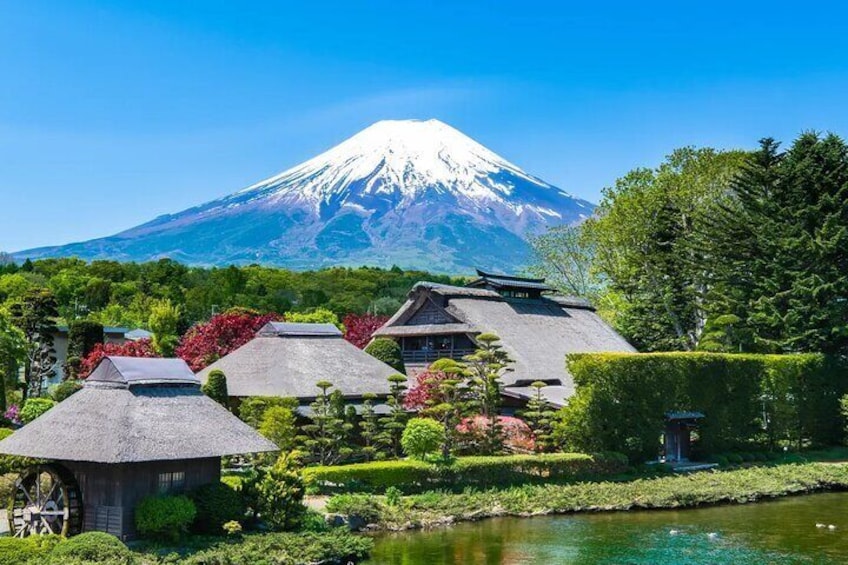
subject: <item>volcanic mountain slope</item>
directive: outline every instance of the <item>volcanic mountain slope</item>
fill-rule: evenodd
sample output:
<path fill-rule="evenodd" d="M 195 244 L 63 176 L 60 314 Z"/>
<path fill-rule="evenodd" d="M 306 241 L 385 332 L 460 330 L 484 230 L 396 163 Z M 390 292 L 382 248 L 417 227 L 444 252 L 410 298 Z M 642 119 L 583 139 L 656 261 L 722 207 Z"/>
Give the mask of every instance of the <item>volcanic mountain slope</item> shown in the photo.
<path fill-rule="evenodd" d="M 317 157 L 226 197 L 175 214 L 163 216 L 113 236 L 80 243 L 22 251 L 16 257 L 78 256 L 85 259 L 150 260 L 167 257 L 190 264 L 211 265 L 256 263 L 302 269 L 336 265 L 397 266 L 458 274 L 480 265 L 492 270 L 514 271 L 529 260 L 525 236 L 543 231 L 547 226 L 576 223 L 590 215 L 594 206 L 534 177 L 453 128 L 437 120 L 380 121 Z"/>

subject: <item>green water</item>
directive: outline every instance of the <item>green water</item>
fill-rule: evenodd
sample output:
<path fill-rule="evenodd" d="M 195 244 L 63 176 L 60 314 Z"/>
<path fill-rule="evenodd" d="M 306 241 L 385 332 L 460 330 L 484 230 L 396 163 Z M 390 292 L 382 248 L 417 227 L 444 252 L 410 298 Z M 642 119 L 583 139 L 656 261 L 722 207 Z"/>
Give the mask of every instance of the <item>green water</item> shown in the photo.
<path fill-rule="evenodd" d="M 528 518 L 499 518 L 433 530 L 379 535 L 369 564 L 391 565 L 490 564 L 578 564 L 582 565 L 609 564 L 655 565 L 670 564 L 738 564 L 749 565 L 795 563 L 833 564 L 848 563 L 848 493 L 826 493 L 753 504 L 689 510 L 590 514 Z M 837 525 L 837 530 L 817 528 L 816 523 Z"/>

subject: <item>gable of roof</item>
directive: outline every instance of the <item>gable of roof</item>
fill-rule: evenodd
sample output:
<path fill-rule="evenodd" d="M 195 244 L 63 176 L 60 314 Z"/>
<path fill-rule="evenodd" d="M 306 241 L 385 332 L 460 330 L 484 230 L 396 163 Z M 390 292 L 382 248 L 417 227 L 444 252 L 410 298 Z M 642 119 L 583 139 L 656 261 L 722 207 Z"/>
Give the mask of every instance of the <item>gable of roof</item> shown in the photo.
<path fill-rule="evenodd" d="M 359 397 L 366 393 L 384 395 L 389 393 L 388 377 L 397 373 L 395 369 L 364 352 L 339 336 L 276 335 L 272 336 L 259 336 L 200 371 L 197 376 L 204 383 L 213 369 L 221 370 L 226 376 L 229 395 L 234 397 L 265 396 L 295 397 L 308 400 L 316 397 L 320 391 L 316 385 L 320 381 L 329 381 L 347 397 Z"/>

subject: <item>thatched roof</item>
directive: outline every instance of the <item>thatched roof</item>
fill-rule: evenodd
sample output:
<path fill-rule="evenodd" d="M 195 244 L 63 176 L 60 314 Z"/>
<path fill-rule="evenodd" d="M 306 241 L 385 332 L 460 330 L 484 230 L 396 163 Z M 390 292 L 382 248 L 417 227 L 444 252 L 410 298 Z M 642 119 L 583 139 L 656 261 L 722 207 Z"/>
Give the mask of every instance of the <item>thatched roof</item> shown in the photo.
<path fill-rule="evenodd" d="M 376 332 L 375 336 L 400 337 L 411 331 L 415 335 L 422 335 L 419 330 L 404 330 L 408 328 L 427 327 L 430 335 L 441 334 L 440 325 L 418 326 L 411 322 L 416 311 L 430 301 L 434 302 L 452 318 L 452 323 L 446 324 L 449 329 L 463 324 L 472 330 L 467 333 L 471 338 L 480 333 L 493 333 L 499 336 L 503 346 L 513 360 L 512 370 L 504 375 L 505 394 L 525 398 L 531 397 L 534 391 L 529 385 L 536 380 L 548 383 L 543 392 L 550 402 L 560 405 L 575 392 L 573 381 L 565 366 L 565 356 L 570 353 L 611 352 L 635 352 L 634 348 L 598 316 L 587 302 L 581 299 L 557 296 L 532 299 L 508 299 L 494 291 L 474 288 L 448 286 L 425 282 L 416 284 L 403 307 L 382 327 Z"/>
<path fill-rule="evenodd" d="M 182 360 L 138 359 L 106 357 L 88 379 L 84 388 L 0 442 L 0 453 L 53 460 L 116 463 L 206 458 L 247 453 L 277 451 L 276 446 L 199 390 L 199 383 Z"/>
<path fill-rule="evenodd" d="M 298 323 L 276 322 L 269 322 L 259 330 L 256 335 L 261 336 L 322 336 L 341 337 L 343 334 L 333 323 Z"/>
<path fill-rule="evenodd" d="M 316 385 L 319 381 L 329 381 L 347 397 L 360 397 L 367 392 L 383 396 L 389 392 L 388 376 L 398 373 L 395 369 L 374 358 L 342 338 L 339 331 L 316 334 L 316 327 L 305 327 L 299 332 L 290 327 L 288 331 L 271 336 L 263 335 L 262 331 L 251 341 L 200 371 L 197 375 L 204 383 L 211 371 L 217 369 L 223 371 L 226 376 L 229 395 L 233 397 L 266 396 L 296 397 L 306 401 L 313 399 L 321 392 Z M 287 326 L 321 326 L 323 324 L 287 324 Z"/>

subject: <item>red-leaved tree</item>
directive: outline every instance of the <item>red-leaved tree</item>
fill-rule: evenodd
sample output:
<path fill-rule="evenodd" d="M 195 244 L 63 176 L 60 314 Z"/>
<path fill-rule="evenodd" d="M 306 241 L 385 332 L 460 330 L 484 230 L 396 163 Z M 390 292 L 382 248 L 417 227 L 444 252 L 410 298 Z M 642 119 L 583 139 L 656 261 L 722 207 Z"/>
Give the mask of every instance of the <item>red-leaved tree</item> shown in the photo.
<path fill-rule="evenodd" d="M 382 326 L 389 318 L 388 316 L 365 314 L 360 315 L 351 313 L 345 316 L 342 323 L 345 327 L 345 339 L 359 348 L 364 349 L 372 339 L 374 332 Z"/>
<path fill-rule="evenodd" d="M 175 351 L 176 355 L 186 361 L 193 371 L 199 371 L 220 358 L 240 347 L 252 339 L 260 328 L 270 321 L 282 321 L 282 316 L 275 314 L 267 314 L 261 315 L 250 311 L 240 310 L 232 310 L 213 316 L 209 321 L 196 324 L 185 333 Z"/>
<path fill-rule="evenodd" d="M 150 358 L 159 356 L 154 349 L 150 339 L 142 339 L 134 341 L 127 341 L 123 343 L 97 343 L 88 355 L 82 360 L 79 374 L 80 378 L 87 378 L 105 356 L 132 357 L 145 357 Z"/>
<path fill-rule="evenodd" d="M 442 383 L 450 379 L 456 379 L 456 376 L 440 371 L 426 370 L 417 374 L 415 378 L 415 382 L 408 390 L 404 398 L 404 406 L 407 410 L 418 411 L 445 402 L 444 394 L 441 387 Z"/>
<path fill-rule="evenodd" d="M 528 424 L 519 418 L 508 416 L 497 416 L 503 446 L 509 451 L 516 453 L 533 453 L 535 449 L 535 441 L 533 433 Z M 463 419 L 457 427 L 461 440 L 473 445 L 479 442 L 491 424 L 490 420 L 485 416 L 479 415 Z"/>

